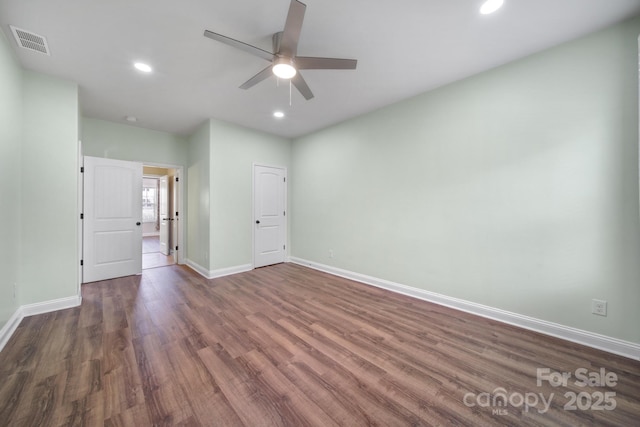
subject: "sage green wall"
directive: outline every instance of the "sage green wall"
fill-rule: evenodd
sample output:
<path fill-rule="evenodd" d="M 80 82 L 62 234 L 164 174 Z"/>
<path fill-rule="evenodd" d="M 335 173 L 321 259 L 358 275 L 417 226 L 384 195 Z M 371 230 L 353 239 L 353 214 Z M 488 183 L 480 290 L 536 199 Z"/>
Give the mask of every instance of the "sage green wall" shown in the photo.
<path fill-rule="evenodd" d="M 20 303 L 24 305 L 78 295 L 78 171 L 78 89 L 77 84 L 34 72 L 24 71 L 23 102 L 21 174 L 21 242 Z"/>
<path fill-rule="evenodd" d="M 211 270 L 238 266 L 252 263 L 252 232 L 253 228 L 252 197 L 252 177 L 253 163 L 290 168 L 291 142 L 287 139 L 270 135 L 221 121 L 212 119 L 210 125 L 211 150 L 210 154 L 211 162 L 211 210 L 210 223 L 211 237 L 210 242 Z"/>
<path fill-rule="evenodd" d="M 21 157 L 20 148 L 22 136 L 22 71 L 2 31 L 0 31 L 0 95 L 0 152 L 0 198 L 2 205 L 0 212 L 0 239 L 1 243 L 0 249 L 0 330 L 19 307 L 18 299 L 14 297 L 14 284 L 18 284 L 19 266 L 19 256 L 21 247 L 20 238 L 20 210 L 21 200 L 20 191 L 21 173 L 20 169 Z"/>
<path fill-rule="evenodd" d="M 138 127 L 85 117 L 82 121 L 82 142 L 83 154 L 89 156 L 150 163 L 186 166 L 188 153 L 188 144 L 186 138 L 159 131 L 150 130 Z"/>
<path fill-rule="evenodd" d="M 638 45 L 639 18 L 589 36 L 293 141 L 292 204 L 293 256 L 585 330 L 640 343 L 640 238 L 638 201 Z M 591 315 L 592 298 L 608 300 L 608 317 Z"/>
<path fill-rule="evenodd" d="M 210 214 L 210 125 L 207 120 L 189 139 L 188 146 L 187 189 L 187 204 L 188 208 L 187 219 L 187 259 L 208 271 L 209 270 Z"/>

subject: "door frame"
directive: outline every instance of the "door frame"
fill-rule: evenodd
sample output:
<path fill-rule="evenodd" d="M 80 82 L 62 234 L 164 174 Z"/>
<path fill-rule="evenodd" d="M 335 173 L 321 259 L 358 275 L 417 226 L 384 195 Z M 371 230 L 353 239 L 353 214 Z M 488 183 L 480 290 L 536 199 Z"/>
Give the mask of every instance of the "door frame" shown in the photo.
<path fill-rule="evenodd" d="M 287 167 L 257 162 L 252 162 L 252 185 L 251 212 L 252 247 L 252 269 L 255 269 L 256 262 L 255 261 L 256 236 L 255 217 L 255 196 L 256 192 L 255 183 L 255 175 L 256 167 L 265 167 L 283 170 L 285 179 L 284 194 L 285 216 L 284 239 L 285 248 L 284 253 L 284 262 L 289 262 L 289 251 L 290 247 L 288 239 L 289 233 L 289 219 L 288 188 L 289 184 Z"/>
<path fill-rule="evenodd" d="M 185 181 L 184 166 L 142 161 L 141 164 L 154 167 L 176 169 L 176 173 L 179 178 L 178 185 L 178 204 L 179 208 L 178 212 L 182 215 L 181 219 L 177 221 L 178 225 L 178 257 L 174 259 L 177 264 L 184 264 L 185 260 L 184 231 L 186 226 L 187 216 L 184 208 L 185 206 L 184 200 L 185 194 Z M 78 144 L 78 171 L 79 175 L 78 190 L 78 213 L 77 217 L 78 221 L 78 256 L 77 260 L 78 270 L 78 295 L 82 296 L 82 288 L 83 267 L 81 263 L 83 259 L 84 251 L 84 229 L 82 216 L 84 200 L 84 175 L 81 171 L 84 166 L 84 159 L 85 155 L 82 152 L 82 143 L 79 139 Z"/>
<path fill-rule="evenodd" d="M 78 238 L 77 257 L 77 292 L 78 296 L 82 302 L 83 267 L 82 263 L 84 251 L 84 223 L 83 219 L 84 203 L 84 158 L 81 139 L 78 140 L 77 163 L 77 168 L 76 170 L 78 178 L 77 187 L 77 213 L 76 217 L 78 222 L 77 225 Z"/>
<path fill-rule="evenodd" d="M 173 258 L 176 264 L 185 264 L 185 252 L 184 239 L 187 216 L 184 208 L 185 184 L 184 166 L 152 162 L 142 161 L 143 165 L 145 166 L 169 169 L 176 169 L 176 175 L 179 179 L 177 183 L 178 193 L 178 205 L 179 219 L 174 221 L 177 225 L 178 243 L 177 241 L 178 251 L 177 250 L 178 256 Z M 174 189 L 176 184 L 174 180 Z"/>

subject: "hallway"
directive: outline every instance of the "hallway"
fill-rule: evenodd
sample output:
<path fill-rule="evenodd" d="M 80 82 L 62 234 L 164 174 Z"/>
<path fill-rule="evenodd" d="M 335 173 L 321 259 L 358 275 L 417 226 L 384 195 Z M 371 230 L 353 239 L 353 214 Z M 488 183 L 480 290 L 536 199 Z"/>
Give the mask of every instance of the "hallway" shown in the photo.
<path fill-rule="evenodd" d="M 147 269 L 166 266 L 175 264 L 175 261 L 172 255 L 167 256 L 161 253 L 160 250 L 159 236 L 145 236 L 143 239 L 142 270 Z"/>

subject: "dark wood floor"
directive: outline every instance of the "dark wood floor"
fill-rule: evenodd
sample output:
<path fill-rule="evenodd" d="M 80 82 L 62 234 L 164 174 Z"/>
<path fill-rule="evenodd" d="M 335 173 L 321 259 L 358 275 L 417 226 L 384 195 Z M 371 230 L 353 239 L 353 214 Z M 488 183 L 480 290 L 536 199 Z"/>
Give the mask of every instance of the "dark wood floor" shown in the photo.
<path fill-rule="evenodd" d="M 602 425 L 635 426 L 640 421 L 640 362 L 634 361 L 289 264 L 284 264 L 208 281 L 180 265 L 144 271 L 143 275 L 84 285 L 82 307 L 25 318 L 0 355 L 0 425 L 21 426 L 96 425 L 121 426 L 178 425 L 256 426 L 463 425 Z M 615 387 L 576 386 L 575 372 L 582 367 L 592 374 L 604 368 L 618 377 Z M 537 368 L 573 373 L 566 386 L 536 385 Z M 584 393 L 577 402 L 584 409 L 566 410 L 567 393 Z M 525 411 L 523 398 L 532 403 L 534 394 L 552 402 L 547 412 L 542 401 Z M 597 396 L 615 392 L 603 401 Z"/>

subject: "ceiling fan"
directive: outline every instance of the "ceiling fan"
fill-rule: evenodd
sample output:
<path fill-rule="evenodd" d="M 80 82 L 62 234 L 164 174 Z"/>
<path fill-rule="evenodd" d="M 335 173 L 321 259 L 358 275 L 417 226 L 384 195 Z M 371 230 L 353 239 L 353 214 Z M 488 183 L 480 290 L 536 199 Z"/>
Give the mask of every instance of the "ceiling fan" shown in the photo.
<path fill-rule="evenodd" d="M 297 49 L 306 8 L 305 4 L 296 0 L 292 0 L 290 6 L 283 31 L 275 33 L 272 37 L 273 53 L 232 38 L 206 30 L 204 32 L 204 36 L 242 50 L 271 62 L 271 64 L 239 87 L 243 89 L 248 89 L 274 74 L 280 78 L 289 79 L 307 101 L 315 96 L 298 70 L 315 69 L 356 69 L 357 60 L 345 59 L 297 56 Z"/>

